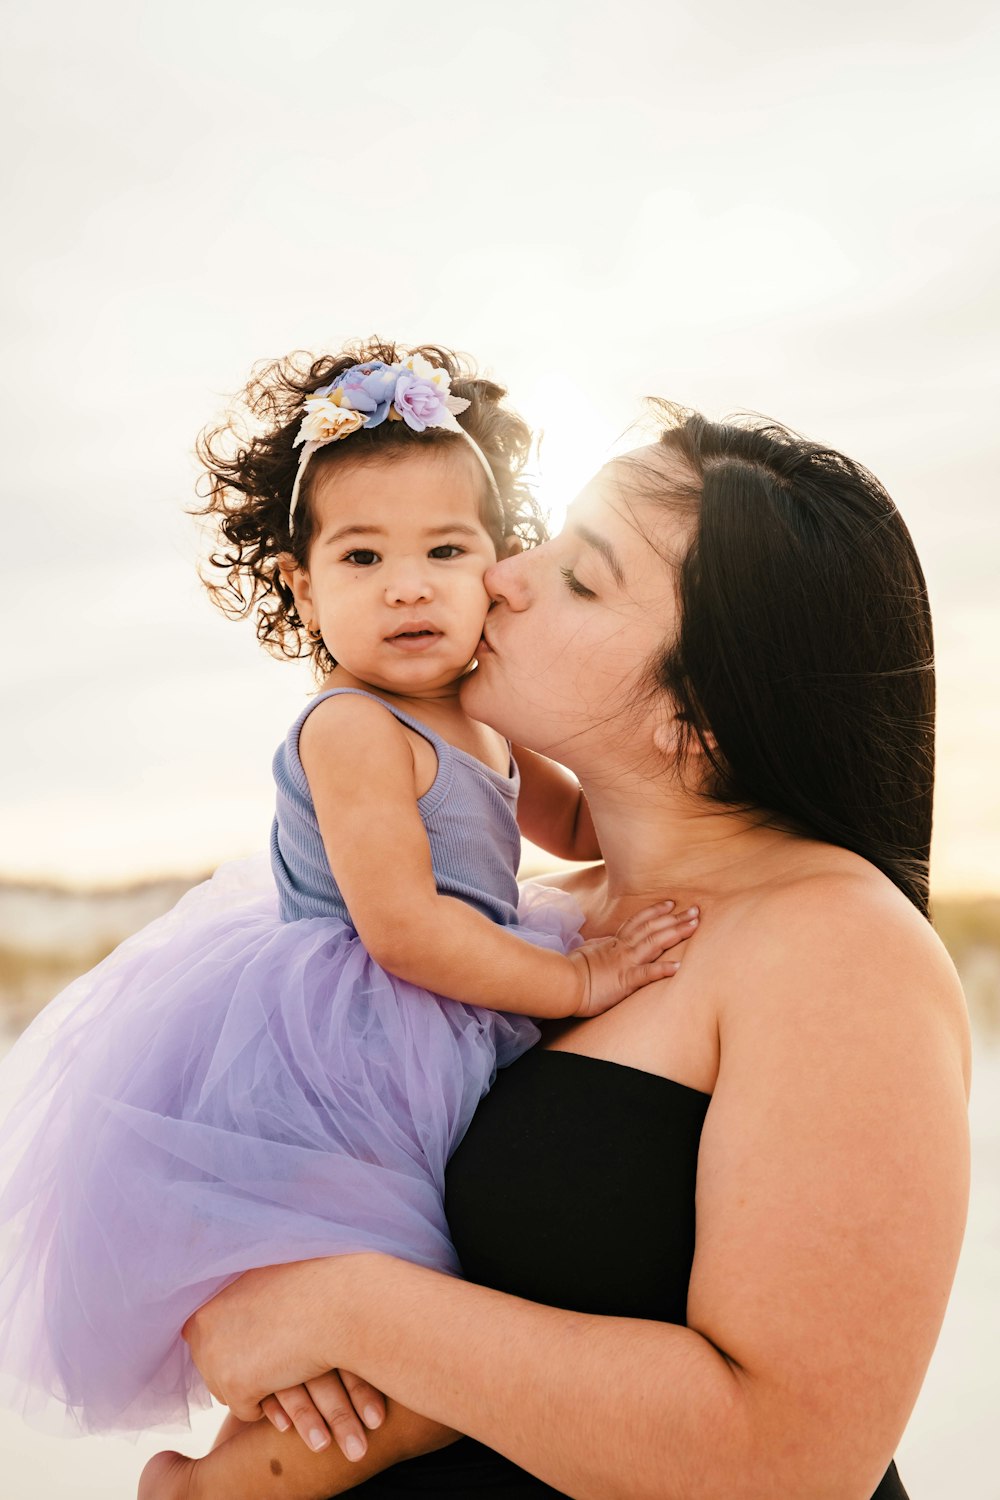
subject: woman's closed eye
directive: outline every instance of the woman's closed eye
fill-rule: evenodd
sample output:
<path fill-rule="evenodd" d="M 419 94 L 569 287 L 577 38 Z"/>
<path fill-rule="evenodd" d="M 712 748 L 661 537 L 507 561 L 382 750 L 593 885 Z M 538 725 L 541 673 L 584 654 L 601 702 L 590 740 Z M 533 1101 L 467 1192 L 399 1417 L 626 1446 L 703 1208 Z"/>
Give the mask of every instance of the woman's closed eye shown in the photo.
<path fill-rule="evenodd" d="M 564 565 L 560 570 L 570 592 L 578 597 L 592 599 L 597 597 L 595 593 L 579 581 L 572 568 Z"/>

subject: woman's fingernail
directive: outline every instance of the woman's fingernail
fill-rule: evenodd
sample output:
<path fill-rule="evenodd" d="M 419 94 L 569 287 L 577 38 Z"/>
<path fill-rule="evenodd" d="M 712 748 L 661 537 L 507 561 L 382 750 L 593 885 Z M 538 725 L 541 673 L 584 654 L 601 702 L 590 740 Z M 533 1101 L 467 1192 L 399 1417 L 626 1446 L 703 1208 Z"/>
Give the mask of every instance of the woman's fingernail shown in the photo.
<path fill-rule="evenodd" d="M 275 1425 L 279 1431 L 284 1432 L 290 1429 L 291 1423 L 285 1412 L 281 1411 L 276 1413 L 273 1419 Z"/>
<path fill-rule="evenodd" d="M 315 1451 L 319 1451 L 328 1446 L 330 1441 L 329 1434 L 317 1428 L 313 1428 L 309 1434 L 309 1441 L 310 1445 Z"/>
<path fill-rule="evenodd" d="M 353 1462 L 359 1461 L 364 1455 L 366 1450 L 363 1441 L 356 1435 L 352 1434 L 346 1439 L 345 1446 L 345 1452 L 348 1459 Z"/>
<path fill-rule="evenodd" d="M 374 1429 L 380 1426 L 383 1419 L 380 1411 L 371 1404 L 364 1409 L 363 1417 L 365 1422 L 369 1429 Z"/>

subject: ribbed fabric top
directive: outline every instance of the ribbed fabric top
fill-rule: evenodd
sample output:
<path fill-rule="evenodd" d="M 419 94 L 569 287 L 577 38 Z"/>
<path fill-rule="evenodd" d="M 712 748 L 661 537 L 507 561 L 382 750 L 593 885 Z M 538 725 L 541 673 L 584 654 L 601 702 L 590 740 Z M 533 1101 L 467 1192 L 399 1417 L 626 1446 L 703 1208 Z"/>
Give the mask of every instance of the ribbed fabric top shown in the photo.
<path fill-rule="evenodd" d="M 320 702 L 335 695 L 351 694 L 372 699 L 431 744 L 439 761 L 435 781 L 417 803 L 429 840 L 433 873 L 439 892 L 465 900 L 501 926 L 516 926 L 518 893 L 516 877 L 520 854 L 520 840 L 515 814 L 520 775 L 512 759 L 510 776 L 502 776 L 471 755 L 451 745 L 424 724 L 373 694 L 350 688 L 339 688 L 317 695 L 300 714 L 273 758 L 273 772 L 276 785 L 276 811 L 271 834 L 271 864 L 279 895 L 281 920 L 334 916 L 353 924 L 327 860 L 307 780 L 299 755 L 299 738 L 303 723 Z"/>

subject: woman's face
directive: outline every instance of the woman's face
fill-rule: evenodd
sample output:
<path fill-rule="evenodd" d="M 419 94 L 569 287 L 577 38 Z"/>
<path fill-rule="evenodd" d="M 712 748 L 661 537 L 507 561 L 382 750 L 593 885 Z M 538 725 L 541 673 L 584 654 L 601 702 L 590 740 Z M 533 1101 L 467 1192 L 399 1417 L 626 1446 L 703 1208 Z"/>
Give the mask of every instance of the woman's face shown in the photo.
<path fill-rule="evenodd" d="M 462 687 L 462 705 L 471 716 L 489 723 L 514 741 L 581 770 L 614 760 L 636 740 L 640 725 L 664 708 L 646 692 L 651 665 L 675 634 L 677 621 L 675 589 L 677 563 L 686 546 L 687 527 L 680 516 L 664 506 L 629 493 L 629 461 L 638 459 L 664 467 L 662 453 L 650 448 L 608 465 L 585 489 L 569 510 L 564 531 L 551 542 L 498 563 L 487 571 L 485 582 L 495 602 L 487 618 L 477 669 Z"/>

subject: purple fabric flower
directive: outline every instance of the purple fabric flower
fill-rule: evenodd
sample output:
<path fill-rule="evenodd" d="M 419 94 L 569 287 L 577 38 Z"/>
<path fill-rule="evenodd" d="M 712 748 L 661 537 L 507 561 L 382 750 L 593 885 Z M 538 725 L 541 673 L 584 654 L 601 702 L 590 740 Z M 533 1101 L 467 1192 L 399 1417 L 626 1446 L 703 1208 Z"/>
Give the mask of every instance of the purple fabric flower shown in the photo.
<path fill-rule="evenodd" d="M 411 429 L 421 432 L 428 426 L 453 424 L 442 420 L 450 415 L 446 402 L 446 392 L 430 381 L 405 370 L 397 377 L 393 404 L 396 410 Z"/>

